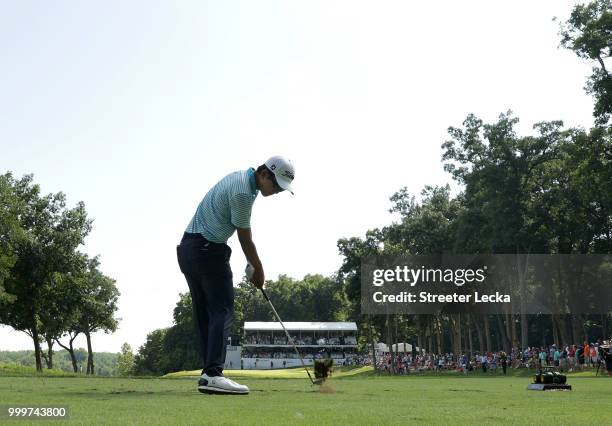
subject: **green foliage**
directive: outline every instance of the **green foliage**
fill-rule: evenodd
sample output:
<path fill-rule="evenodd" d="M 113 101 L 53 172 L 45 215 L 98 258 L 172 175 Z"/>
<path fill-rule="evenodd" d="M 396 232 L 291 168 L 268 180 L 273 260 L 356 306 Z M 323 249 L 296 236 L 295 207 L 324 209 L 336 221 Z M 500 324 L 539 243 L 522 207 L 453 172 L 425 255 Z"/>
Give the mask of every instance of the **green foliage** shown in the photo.
<path fill-rule="evenodd" d="M 135 364 L 134 355 L 131 347 L 127 342 L 122 345 L 121 351 L 117 359 L 117 371 L 119 376 L 127 376 L 132 374 L 134 369 Z"/>
<path fill-rule="evenodd" d="M 36 377 L 40 376 L 49 377 L 75 377 L 76 374 L 59 369 L 46 369 L 42 372 L 38 371 L 34 365 L 30 366 L 26 366 L 17 364 L 8 364 L 0 363 L 0 377 Z"/>
<path fill-rule="evenodd" d="M 39 185 L 35 184 L 30 174 L 16 180 L 10 172 L 0 176 L 0 290 L 0 322 L 26 333 L 34 340 L 36 367 L 42 368 L 41 355 L 51 362 L 53 344 L 65 334 L 69 334 L 72 340 L 80 333 L 89 333 L 99 330 L 110 332 L 116 330 L 117 322 L 114 316 L 117 306 L 118 293 L 114 280 L 101 274 L 97 258 L 89 259 L 77 250 L 91 229 L 91 220 L 87 218 L 84 204 L 80 202 L 73 208 L 66 207 L 66 196 L 62 193 L 41 195 Z M 41 342 L 47 343 L 47 353 L 41 354 Z"/>
<path fill-rule="evenodd" d="M 337 245 L 340 254 L 344 257 L 343 262 L 338 272 L 337 278 L 345 294 L 349 304 L 349 318 L 357 318 L 360 314 L 361 282 L 361 257 L 376 255 L 380 253 L 384 244 L 380 230 L 371 230 L 366 233 L 365 240 L 357 237 L 339 239 Z"/>
<path fill-rule="evenodd" d="M 5 366 L 5 373 L 11 370 L 13 375 L 18 375 L 19 371 L 25 373 L 31 370 L 35 371 L 36 366 L 33 351 L 0 351 L 0 364 Z M 96 352 L 95 354 L 98 371 L 101 375 L 110 376 L 116 376 L 119 374 L 117 361 L 118 357 L 118 353 Z M 64 373 L 74 373 L 69 353 L 65 350 L 55 351 L 54 360 L 54 371 L 58 370 Z M 87 350 L 82 348 L 75 349 L 78 365 L 77 373 L 84 374 L 86 370 Z M 24 368 L 20 371 L 16 366 Z M 44 372 L 51 371 L 45 368 Z"/>
<path fill-rule="evenodd" d="M 321 275 L 307 275 L 300 281 L 284 275 L 280 275 L 277 280 L 271 280 L 266 283 L 266 291 L 281 318 L 285 321 L 341 321 L 347 318 L 346 306 L 347 302 L 342 291 L 342 287 L 334 277 L 325 277 Z M 236 314 L 236 325 L 240 326 L 245 321 L 275 321 L 268 304 L 258 290 L 249 283 L 243 282 L 236 289 L 235 306 Z M 239 334 L 240 330 L 235 328 L 236 334 Z"/>
<path fill-rule="evenodd" d="M 138 352 L 135 357 L 135 367 L 134 371 L 136 375 L 158 375 L 162 373 L 169 372 L 167 369 L 168 364 L 166 358 L 167 354 L 164 350 L 164 339 L 168 329 L 157 329 L 147 335 L 147 339 L 144 345 L 140 347 Z"/>
<path fill-rule="evenodd" d="M 2 177 L 2 182 L 3 202 L 9 203 L 9 213 L 3 217 L 2 238 L 7 243 L 3 244 L 2 254 L 10 253 L 12 265 L 9 274 L 4 273 L 4 289 L 11 297 L 4 296 L 0 302 L 0 321 L 32 336 L 35 346 L 37 365 L 41 369 L 39 343 L 41 328 L 45 322 L 50 329 L 60 325 L 51 326 L 49 319 L 53 318 L 57 323 L 61 323 L 63 318 L 57 311 L 56 287 L 55 285 L 58 274 L 70 274 L 74 269 L 75 260 L 79 257 L 77 249 L 91 229 L 91 221 L 87 217 L 83 203 L 78 203 L 72 210 L 66 207 L 65 195 L 61 192 L 44 196 L 40 195 L 40 187 L 33 183 L 32 175 L 27 175 L 17 181 L 9 172 Z"/>
<path fill-rule="evenodd" d="M 10 172 L 0 176 L 0 303 L 9 303 L 15 301 L 15 296 L 6 292 L 4 285 L 5 280 L 9 278 L 11 270 L 17 260 L 17 256 L 15 252 L 15 246 L 23 237 L 23 233 L 18 221 L 19 212 L 23 209 L 23 204 L 16 195 L 14 188 L 15 182 Z"/>
<path fill-rule="evenodd" d="M 266 282 L 267 293 L 272 300 L 279 314 L 284 321 L 345 321 L 348 317 L 348 303 L 340 285 L 336 279 L 317 275 L 307 275 L 301 280 L 296 280 L 287 276 L 281 275 L 278 280 Z M 199 352 L 199 339 L 196 335 L 193 320 L 191 297 L 189 293 L 181 294 L 173 313 L 174 323 L 172 327 L 151 332 L 147 337 L 147 341 L 140 348 L 135 358 L 135 373 L 139 375 L 159 375 L 177 371 L 202 368 Z M 252 285 L 243 280 L 235 290 L 233 335 L 241 335 L 244 321 L 274 321 L 273 315 L 268 304 L 258 290 Z"/>
<path fill-rule="evenodd" d="M 579 4 L 574 7 L 570 17 L 561 27 L 560 33 L 562 46 L 575 52 L 578 57 L 597 61 L 597 66 L 593 68 L 593 72 L 587 83 L 586 89 L 595 99 L 595 104 L 593 114 L 596 118 L 596 122 L 600 125 L 605 125 L 609 120 L 612 109 L 612 77 L 606 67 L 605 60 L 612 56 L 612 2 L 608 0 L 596 0 L 586 4 Z"/>
<path fill-rule="evenodd" d="M 487 124 L 470 114 L 463 123 L 463 128 L 448 128 L 451 139 L 442 145 L 445 170 L 451 173 L 454 179 L 465 186 L 465 191 L 460 198 L 463 208 L 457 219 L 457 233 L 454 247 L 456 252 L 479 252 L 502 253 L 528 252 L 549 253 L 546 231 L 535 212 L 542 207 L 536 198 L 543 188 L 547 179 L 546 170 L 549 163 L 557 158 L 560 145 L 568 139 L 570 132 L 561 130 L 562 122 L 539 123 L 535 127 L 539 134 L 535 136 L 517 137 L 514 128 L 519 121 L 509 113 L 501 115 L 496 123 Z"/>
<path fill-rule="evenodd" d="M 450 195 L 450 186 L 440 187 L 426 186 L 421 193 L 421 203 L 417 203 L 414 197 L 410 197 L 405 187 L 391 197 L 391 201 L 395 203 L 390 211 L 400 213 L 401 221 L 384 228 L 382 232 L 384 247 L 383 254 L 435 254 L 452 251 L 454 247 L 457 219 L 462 207 L 459 199 L 452 199 Z"/>
<path fill-rule="evenodd" d="M 117 302 L 120 294 L 116 286 L 115 280 L 102 274 L 98 269 L 99 263 L 97 259 L 94 259 L 89 262 L 88 268 L 82 290 L 80 304 L 80 315 L 79 317 L 81 330 L 91 333 L 101 330 L 108 332 L 112 332 L 116 331 L 119 320 L 113 316 L 118 309 Z"/>
<path fill-rule="evenodd" d="M 612 249 L 612 132 L 610 128 L 595 128 L 588 132 L 580 129 L 564 129 L 560 121 L 538 123 L 534 127 L 536 135 L 518 136 L 515 130 L 518 119 L 508 113 L 501 115 L 495 123 L 485 123 L 473 115 L 468 115 L 461 128 L 449 127 L 450 140 L 443 144 L 444 167 L 462 187 L 462 192 L 453 197 L 449 187 L 424 187 L 419 200 L 404 187 L 391 197 L 392 206 L 390 212 L 399 214 L 400 220 L 386 227 L 367 231 L 365 239 L 351 238 L 338 240 L 338 247 L 343 260 L 338 277 L 353 308 L 351 317 L 359 319 L 362 348 L 368 343 L 369 326 L 373 326 L 373 333 L 384 340 L 401 341 L 403 336 L 411 340 L 416 337 L 424 342 L 427 334 L 430 342 L 438 332 L 441 347 L 450 350 L 450 342 L 458 340 L 457 330 L 461 325 L 459 318 L 423 316 L 404 316 L 388 321 L 375 317 L 359 318 L 360 285 L 360 265 L 362 257 L 380 254 L 495 253 L 610 253 Z M 525 347 L 527 341 L 540 344 L 544 333 L 551 342 L 550 317 L 528 328 L 529 317 L 522 315 L 521 320 L 521 338 Z M 520 344 L 504 333 L 506 321 L 515 321 L 510 317 L 492 321 L 487 327 L 489 338 L 495 338 L 494 347 L 501 339 L 503 347 Z M 564 283 L 567 292 L 545 297 L 558 297 L 558 305 L 571 306 L 572 283 Z M 473 326 L 484 328 L 483 318 L 473 318 Z M 593 321 L 587 317 L 573 317 L 570 322 Z M 571 331 L 566 331 L 566 343 L 576 334 Z M 596 318 L 597 329 L 602 330 L 601 318 Z M 590 331 L 592 338 L 602 337 Z"/>

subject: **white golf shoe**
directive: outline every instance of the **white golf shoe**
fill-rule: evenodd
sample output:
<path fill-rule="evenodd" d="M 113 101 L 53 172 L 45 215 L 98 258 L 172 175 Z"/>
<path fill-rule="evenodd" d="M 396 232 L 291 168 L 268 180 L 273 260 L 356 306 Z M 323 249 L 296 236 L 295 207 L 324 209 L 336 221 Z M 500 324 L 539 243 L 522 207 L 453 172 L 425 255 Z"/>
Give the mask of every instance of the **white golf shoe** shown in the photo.
<path fill-rule="evenodd" d="M 203 393 L 230 394 L 249 394 L 249 388 L 223 376 L 209 376 L 206 374 L 202 374 L 199 379 L 198 384 L 198 390 Z"/>

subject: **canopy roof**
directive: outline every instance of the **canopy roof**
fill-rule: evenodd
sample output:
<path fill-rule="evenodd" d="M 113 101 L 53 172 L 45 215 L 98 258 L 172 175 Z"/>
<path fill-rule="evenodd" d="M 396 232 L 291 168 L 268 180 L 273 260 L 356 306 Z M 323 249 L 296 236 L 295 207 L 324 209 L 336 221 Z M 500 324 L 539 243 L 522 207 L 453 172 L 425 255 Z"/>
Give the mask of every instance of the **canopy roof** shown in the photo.
<path fill-rule="evenodd" d="M 357 327 L 355 322 L 284 322 L 285 327 L 287 330 L 298 331 L 357 331 Z M 275 331 L 277 330 L 282 331 L 282 325 L 278 322 L 244 322 L 244 330 L 253 331 L 257 330 L 262 331 Z"/>

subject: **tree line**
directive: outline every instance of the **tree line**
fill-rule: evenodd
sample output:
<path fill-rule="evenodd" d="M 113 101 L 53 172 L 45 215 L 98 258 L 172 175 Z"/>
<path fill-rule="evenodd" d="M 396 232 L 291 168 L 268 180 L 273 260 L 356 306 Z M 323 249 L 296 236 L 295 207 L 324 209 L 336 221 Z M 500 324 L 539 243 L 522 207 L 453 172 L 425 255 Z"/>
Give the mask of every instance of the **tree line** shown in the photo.
<path fill-rule="evenodd" d="M 35 368 L 35 362 L 34 352 L 29 350 L 21 351 L 0 351 L 0 365 L 8 369 L 12 366 L 28 367 Z M 95 352 L 95 374 L 102 376 L 114 376 L 121 375 L 118 365 L 118 361 L 119 357 L 117 353 Z M 65 372 L 70 373 L 74 372 L 73 359 L 71 355 L 68 351 L 62 349 L 54 352 L 53 368 Z M 75 348 L 74 353 L 77 363 L 77 373 L 85 373 L 88 357 L 88 351 L 84 348 Z"/>
<path fill-rule="evenodd" d="M 173 326 L 156 330 L 148 334 L 146 342 L 141 346 L 134 360 L 134 375 L 158 375 L 176 371 L 201 369 L 199 341 L 196 337 L 193 321 L 191 296 L 188 292 L 180 295 L 173 313 Z M 284 321 L 345 321 L 349 319 L 349 304 L 335 277 L 325 277 L 321 275 L 307 275 L 300 281 L 282 274 L 277 280 L 266 281 L 266 291 L 274 303 L 278 313 Z M 232 343 L 239 344 L 243 332 L 242 328 L 245 321 L 275 321 L 268 304 L 257 289 L 244 278 L 235 289 L 234 318 L 232 333 Z"/>
<path fill-rule="evenodd" d="M 15 178 L 10 171 L 0 176 L 0 322 L 26 334 L 32 339 L 36 369 L 41 372 L 44 362 L 50 370 L 54 365 L 54 349 L 55 343 L 69 353 L 74 373 L 78 368 L 78 353 L 72 344 L 78 335 L 84 335 L 87 342 L 87 353 L 86 373 L 94 375 L 95 371 L 91 334 L 100 330 L 111 332 L 116 330 L 118 321 L 115 315 L 119 293 L 114 280 L 100 272 L 100 263 L 97 257 L 91 258 L 78 250 L 91 230 L 92 220 L 87 217 L 84 203 L 80 202 L 71 209 L 66 204 L 66 196 L 61 192 L 42 195 L 39 185 L 34 183 L 32 175 Z"/>
<path fill-rule="evenodd" d="M 435 353 L 505 350 L 554 342 L 558 345 L 593 340 L 610 334 L 610 313 L 599 315 L 532 315 L 501 312 L 496 315 L 456 314 L 367 316 L 360 313 L 361 257 L 383 254 L 404 254 L 419 255 L 465 253 L 507 254 L 528 253 L 555 254 L 608 254 L 612 252 L 612 137 L 609 121 L 612 110 L 612 77 L 605 66 L 612 53 L 612 9 L 610 0 L 598 0 L 573 7 L 569 20 L 560 24 L 560 45 L 594 64 L 584 89 L 594 98 L 595 128 L 565 128 L 562 121 L 543 121 L 535 125 L 533 135 L 519 136 L 515 128 L 520 120 L 509 111 L 500 115 L 495 122 L 487 123 L 470 113 L 461 126 L 448 128 L 449 139 L 442 144 L 442 166 L 460 186 L 461 192 L 453 196 L 449 186 L 426 186 L 417 197 L 405 187 L 391 196 L 391 213 L 399 214 L 400 220 L 380 229 L 367 230 L 365 237 L 341 238 L 337 245 L 344 262 L 333 277 L 310 275 L 299 281 L 285 276 L 265 283 L 282 319 L 289 321 L 356 320 L 359 327 L 361 348 L 372 347 L 376 340 L 390 344 L 405 341 Z M 136 372 L 149 374 L 200 368 L 191 317 L 191 302 L 188 294 L 183 294 L 174 312 L 174 326 L 151 333 L 135 358 Z M 234 333 L 239 335 L 243 321 L 274 321 L 272 314 L 256 290 L 243 281 L 236 290 Z M 571 306 L 571 291 L 557 295 L 557 303 Z"/>
<path fill-rule="evenodd" d="M 597 0 L 585 5 L 575 5 L 568 21 L 560 26 L 561 46 L 573 51 L 581 58 L 590 59 L 595 65 L 584 89 L 594 97 L 595 128 L 564 128 L 562 121 L 544 121 L 534 125 L 534 135 L 519 136 L 515 130 L 518 119 L 509 112 L 500 115 L 497 121 L 487 124 L 474 115 L 468 115 L 462 126 L 448 128 L 449 139 L 442 146 L 443 167 L 462 188 L 458 195 L 452 197 L 449 186 L 424 188 L 419 202 L 405 187 L 393 195 L 391 212 L 400 214 L 400 221 L 383 228 L 368 231 L 365 238 L 340 239 L 338 246 L 345 259 L 339 273 L 356 316 L 360 293 L 359 259 L 363 256 L 382 254 L 408 254 L 477 253 L 500 254 L 536 253 L 549 254 L 610 254 L 612 249 L 612 138 L 609 121 L 612 110 L 612 78 L 605 65 L 612 53 L 612 10 L 610 1 Z M 609 336 L 610 312 L 599 315 L 527 315 L 522 308 L 520 314 L 476 315 L 463 314 L 373 317 L 360 317 L 371 335 L 378 333 L 393 343 L 400 336 L 416 332 L 418 346 L 433 352 L 461 352 L 504 350 L 553 342 L 557 344 L 581 343 Z M 572 294 L 580 290 L 575 283 L 568 282 L 555 297 L 557 306 L 572 306 Z"/>

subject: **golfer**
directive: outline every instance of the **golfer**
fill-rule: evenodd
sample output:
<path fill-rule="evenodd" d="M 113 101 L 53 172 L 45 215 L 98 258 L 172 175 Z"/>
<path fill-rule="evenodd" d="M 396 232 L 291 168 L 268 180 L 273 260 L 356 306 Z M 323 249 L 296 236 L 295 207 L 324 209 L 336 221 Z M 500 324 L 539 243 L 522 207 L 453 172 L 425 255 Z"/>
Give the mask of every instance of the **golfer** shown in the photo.
<path fill-rule="evenodd" d="M 291 184 L 294 178 L 294 168 L 291 162 L 283 157 L 274 156 L 256 169 L 251 168 L 229 174 L 212 187 L 204 197 L 186 229 L 177 251 L 179 266 L 186 279 L 192 297 L 194 321 L 200 342 L 203 370 L 198 383 L 198 390 L 204 393 L 248 394 L 249 388 L 223 376 L 227 342 L 233 321 L 234 290 L 230 262 L 231 249 L 226 243 L 236 230 L 243 251 L 247 260 L 254 268 L 252 283 L 259 288 L 263 286 L 265 277 L 263 267 L 252 239 L 250 220 L 253 203 L 260 192 L 265 197 L 287 190 L 293 194 Z"/>

